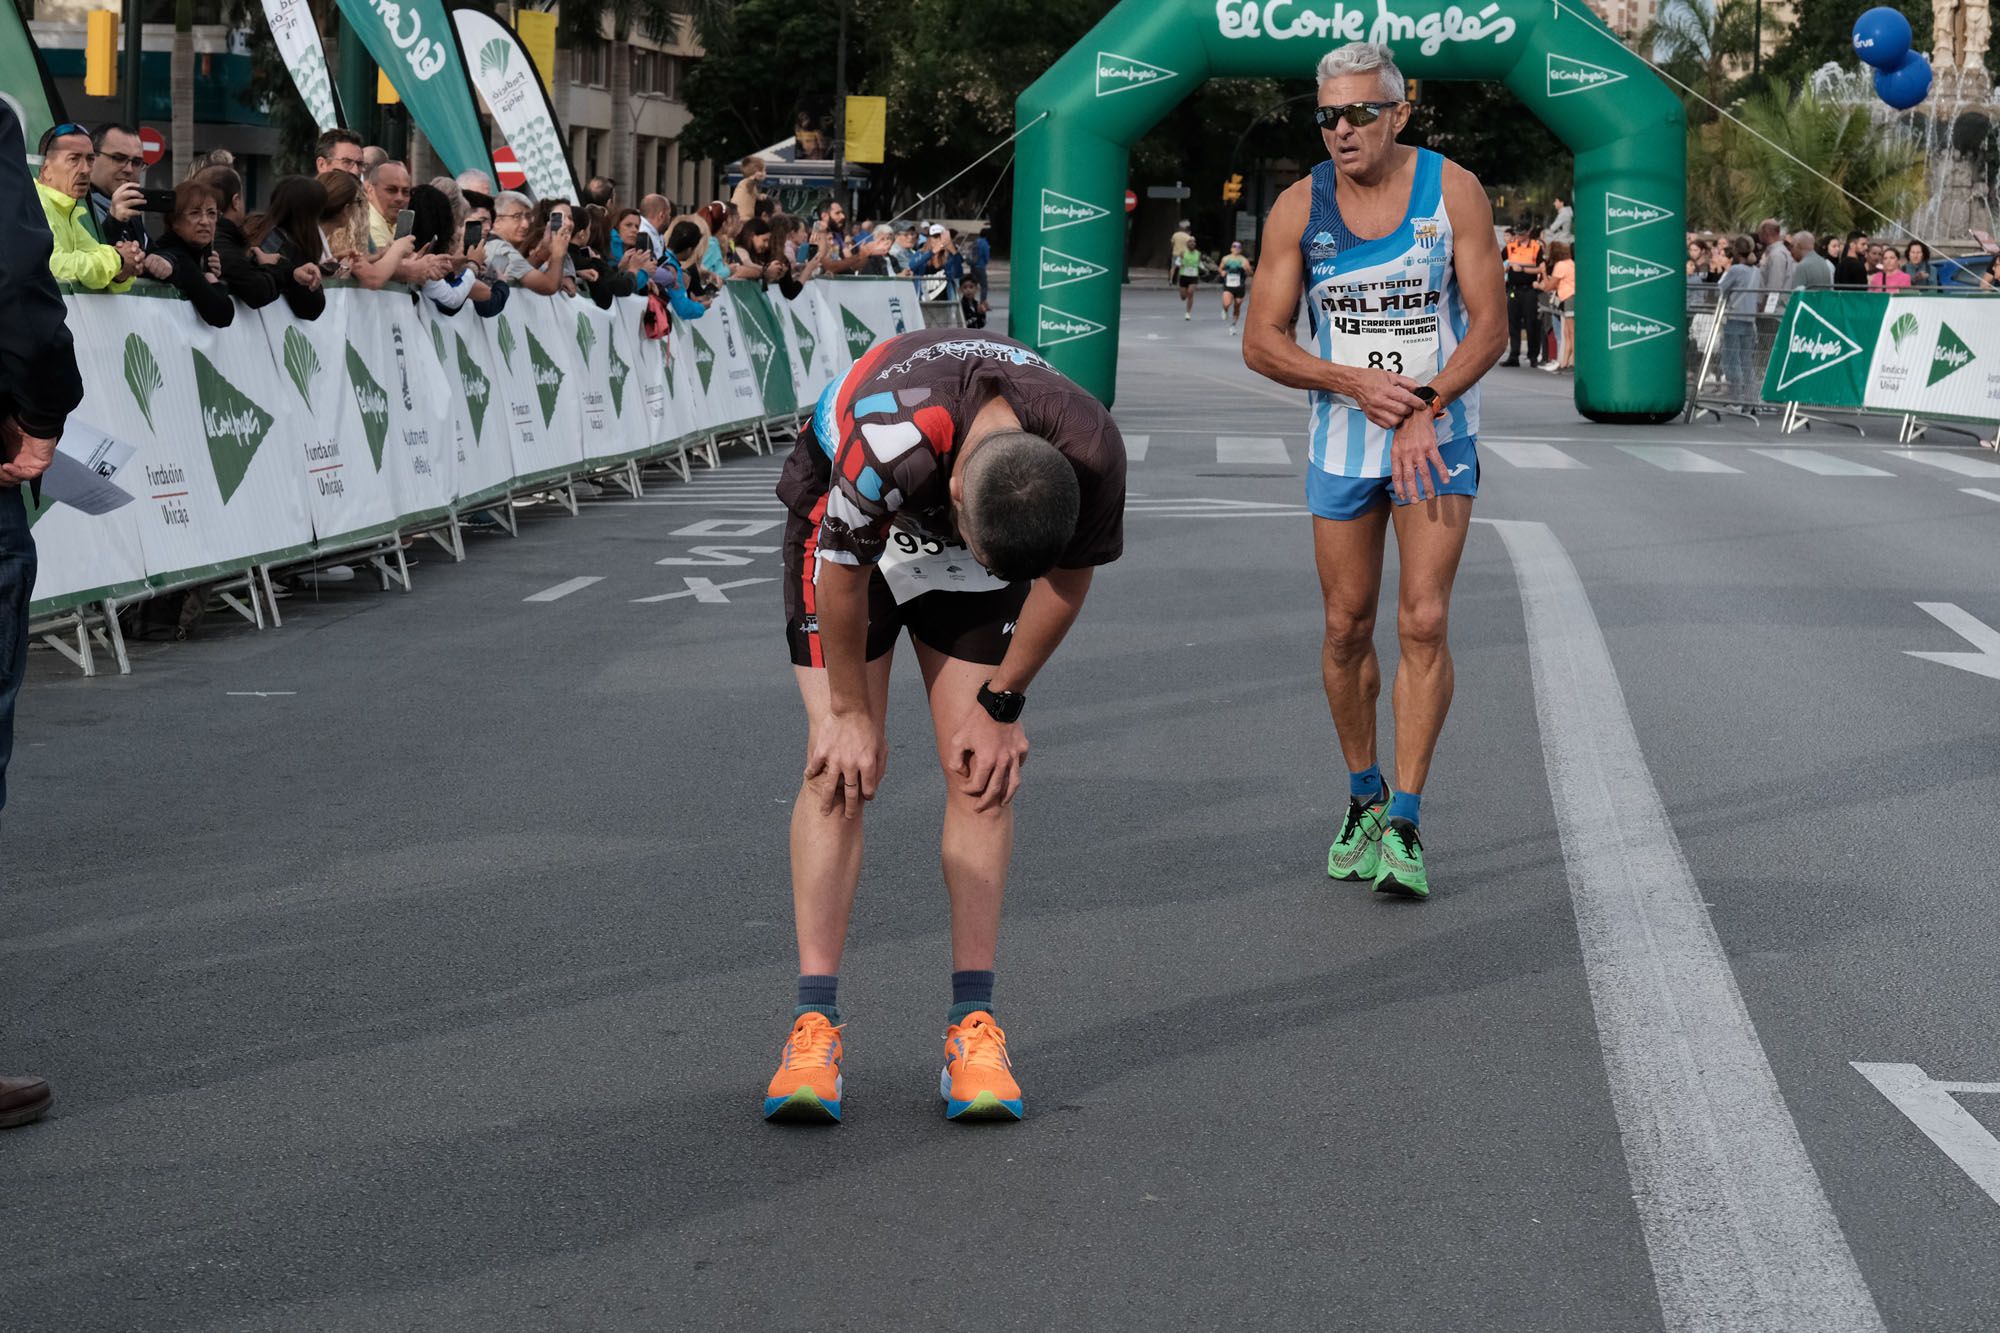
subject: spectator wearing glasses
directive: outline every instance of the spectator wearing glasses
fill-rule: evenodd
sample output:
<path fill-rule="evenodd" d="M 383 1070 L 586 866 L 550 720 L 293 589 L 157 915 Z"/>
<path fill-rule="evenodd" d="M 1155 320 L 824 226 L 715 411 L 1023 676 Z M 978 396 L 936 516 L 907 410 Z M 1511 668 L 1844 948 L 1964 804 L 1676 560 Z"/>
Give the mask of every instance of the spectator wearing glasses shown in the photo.
<path fill-rule="evenodd" d="M 235 306 L 221 277 L 221 260 L 213 245 L 220 211 L 215 191 L 192 179 L 177 186 L 168 231 L 156 243 L 152 258 L 165 260 L 171 267 L 165 281 L 180 291 L 203 321 L 214 327 L 228 327 L 233 321 Z"/>
<path fill-rule="evenodd" d="M 496 196 L 491 236 L 486 245 L 487 262 L 497 279 L 542 295 L 553 295 L 562 288 L 568 243 L 574 228 L 568 217 L 573 208 L 566 205 L 560 210 L 564 223 L 545 237 L 559 242 L 545 249 L 537 250 L 535 208 L 528 196 L 508 190 Z M 539 260 L 530 258 L 531 254 L 539 254 Z"/>
<path fill-rule="evenodd" d="M 73 122 L 55 125 L 43 136 L 39 146 L 43 161 L 35 186 L 54 243 L 49 263 L 52 274 L 59 280 L 74 283 L 89 290 L 125 293 L 134 277 L 142 271 L 156 272 L 136 241 L 108 244 L 100 240 L 88 227 L 88 211 L 84 201 L 90 189 L 96 148 L 87 130 Z"/>
<path fill-rule="evenodd" d="M 149 248 L 151 239 L 143 217 L 143 192 L 139 183 L 145 167 L 139 134 L 124 124 L 112 123 L 99 127 L 94 137 L 96 156 L 91 172 L 90 213 L 100 239 L 108 245 L 130 240 Z"/>
<path fill-rule="evenodd" d="M 253 310 L 272 304 L 282 295 L 293 313 L 301 319 L 316 319 L 324 312 L 325 300 L 318 264 L 310 258 L 287 264 L 277 249 L 252 248 L 247 236 L 241 176 L 231 167 L 211 166 L 196 175 L 195 180 L 215 192 L 219 206 L 213 245 L 220 262 L 220 276 L 229 294 Z M 279 182 L 289 196 L 297 194 L 297 186 L 288 183 L 305 181 L 294 176 Z"/>
<path fill-rule="evenodd" d="M 363 170 L 363 146 L 361 138 L 351 130 L 337 128 L 322 132 L 317 141 L 314 175 L 321 175 L 329 171 L 341 171 L 359 179 Z"/>
<path fill-rule="evenodd" d="M 474 193 L 490 197 L 494 192 L 493 182 L 486 172 L 475 170 L 468 170 L 460 173 L 456 178 L 456 183 L 462 192 Z"/>

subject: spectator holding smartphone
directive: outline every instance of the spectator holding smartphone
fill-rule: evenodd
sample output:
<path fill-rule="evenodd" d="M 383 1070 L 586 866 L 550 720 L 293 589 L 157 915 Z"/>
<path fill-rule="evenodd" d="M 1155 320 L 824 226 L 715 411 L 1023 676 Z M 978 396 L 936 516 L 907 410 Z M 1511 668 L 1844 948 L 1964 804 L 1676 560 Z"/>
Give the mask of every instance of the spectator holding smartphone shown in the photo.
<path fill-rule="evenodd" d="M 318 179 L 327 196 L 319 225 L 331 258 L 339 265 L 339 276 L 351 276 L 368 290 L 378 290 L 396 277 L 399 266 L 415 252 L 415 242 L 408 236 L 394 238 L 386 249 L 371 253 L 367 247 L 366 202 L 358 180 L 342 171 L 327 171 Z"/>
<path fill-rule="evenodd" d="M 144 192 L 139 183 L 145 167 L 139 134 L 131 127 L 116 122 L 100 126 L 94 137 L 96 155 L 91 171 L 90 213 L 100 240 L 111 245 L 129 241 L 149 249 L 152 240 L 144 219 Z"/>
<path fill-rule="evenodd" d="M 566 211 L 561 214 L 560 245 L 552 251 L 541 246 L 542 237 L 535 218 L 535 204 L 525 195 L 507 190 L 495 197 L 492 232 L 486 243 L 487 260 L 494 276 L 504 283 L 544 295 L 552 295 L 562 289 L 570 230 Z"/>
<path fill-rule="evenodd" d="M 171 268 L 163 280 L 177 289 L 194 307 L 201 319 L 213 327 L 228 327 L 233 321 L 235 305 L 222 281 L 220 258 L 213 245 L 219 213 L 215 191 L 192 179 L 177 186 L 167 233 L 156 242 L 151 258 L 165 261 Z"/>
<path fill-rule="evenodd" d="M 127 292 L 134 277 L 141 271 L 144 255 L 139 244 L 129 241 L 110 245 L 99 240 L 88 226 L 88 210 L 83 201 L 89 191 L 96 150 L 90 135 L 80 124 L 56 124 L 43 135 L 39 147 L 43 160 L 36 182 L 36 192 L 54 242 L 49 262 L 53 277 L 93 291 Z"/>

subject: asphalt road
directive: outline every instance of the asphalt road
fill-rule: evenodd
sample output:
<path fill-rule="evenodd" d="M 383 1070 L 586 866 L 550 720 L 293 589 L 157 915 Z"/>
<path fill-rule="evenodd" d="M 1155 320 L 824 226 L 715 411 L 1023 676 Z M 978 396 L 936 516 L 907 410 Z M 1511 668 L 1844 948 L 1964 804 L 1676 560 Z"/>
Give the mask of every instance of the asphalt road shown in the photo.
<path fill-rule="evenodd" d="M 1206 294 L 1193 324 L 1161 290 L 1130 294 L 1118 418 L 1136 445 L 1126 557 L 1101 575 L 1081 624 L 1037 687 L 998 995 L 1030 1109 L 1018 1127 L 945 1125 L 934 1092 L 949 965 L 935 842 L 940 793 L 913 659 L 898 658 L 888 787 L 872 809 L 868 863 L 845 972 L 847 1124 L 829 1131 L 770 1128 L 755 1113 L 792 1005 L 785 827 L 804 737 L 777 612 L 773 460 L 733 455 L 718 472 L 527 519 L 519 539 L 475 535 L 462 566 L 425 553 L 408 596 L 355 585 L 289 601 L 282 631 L 209 623 L 196 642 L 139 644 L 132 676 L 84 681 L 41 652 L 22 700 L 0 939 L 0 1065 L 57 1080 L 57 1113 L 0 1138 L 0 1324 L 12 1329 L 718 1328 L 1976 1329 L 2000 1326 L 2000 1144 L 2000 1089 L 1888 1096 L 1853 1064 L 1917 1066 L 1934 1081 L 2000 1081 L 1993 905 L 2000 679 L 1910 652 L 1965 653 L 2000 614 L 1995 456 L 1745 425 L 1602 429 L 1579 420 L 1556 376 L 1495 371 L 1477 525 L 1453 607 L 1458 693 L 1424 809 L 1435 898 L 1417 906 L 1326 881 L 1322 859 L 1346 792 L 1318 680 L 1319 613 L 1302 501 L 1303 407 L 1245 371 Z"/>

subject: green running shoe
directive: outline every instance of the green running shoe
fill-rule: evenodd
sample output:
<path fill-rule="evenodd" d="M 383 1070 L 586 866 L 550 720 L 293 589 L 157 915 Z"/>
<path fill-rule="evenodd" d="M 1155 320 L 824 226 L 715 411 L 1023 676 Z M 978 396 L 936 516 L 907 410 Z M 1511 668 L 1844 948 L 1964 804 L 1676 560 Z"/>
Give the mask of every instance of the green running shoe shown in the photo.
<path fill-rule="evenodd" d="M 1418 898 L 1427 898 L 1430 892 L 1417 825 L 1407 820 L 1398 818 L 1389 821 L 1380 842 L 1379 863 L 1374 882 L 1376 892 L 1395 893 Z"/>
<path fill-rule="evenodd" d="M 1369 805 L 1352 796 L 1341 831 L 1328 852 L 1327 873 L 1330 878 L 1351 882 L 1369 882 L 1376 879 L 1385 820 L 1386 798 Z"/>

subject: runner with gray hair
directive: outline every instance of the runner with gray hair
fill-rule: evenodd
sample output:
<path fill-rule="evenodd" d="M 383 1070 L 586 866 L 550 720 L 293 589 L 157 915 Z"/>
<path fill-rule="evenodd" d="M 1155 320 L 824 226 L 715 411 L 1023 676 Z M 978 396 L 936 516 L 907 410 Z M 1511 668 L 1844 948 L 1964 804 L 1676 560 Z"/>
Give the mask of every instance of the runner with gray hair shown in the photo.
<path fill-rule="evenodd" d="M 1269 220 L 1243 340 L 1246 364 L 1278 383 L 1309 391 L 1311 443 L 1307 490 L 1324 605 L 1323 681 L 1350 779 L 1348 812 L 1328 854 L 1328 875 L 1418 897 L 1430 893 L 1418 825 L 1421 794 L 1453 691 L 1454 670 L 1446 638 L 1450 598 L 1478 487 L 1479 380 L 1498 360 L 1506 334 L 1505 297 L 1490 205 L 1474 175 L 1435 153 L 1396 142 L 1411 117 L 1403 80 L 1386 47 L 1354 42 L 1320 61 L 1316 120 L 1329 158 L 1281 196 Z M 1376 755 L 1380 674 L 1373 638 L 1388 527 L 1394 522 L 1399 553 L 1398 631 L 1402 652 L 1394 692 L 1396 788 L 1392 795 Z M 1295 340 L 1295 314 L 1302 292 L 1311 324 L 1312 350 Z"/>

